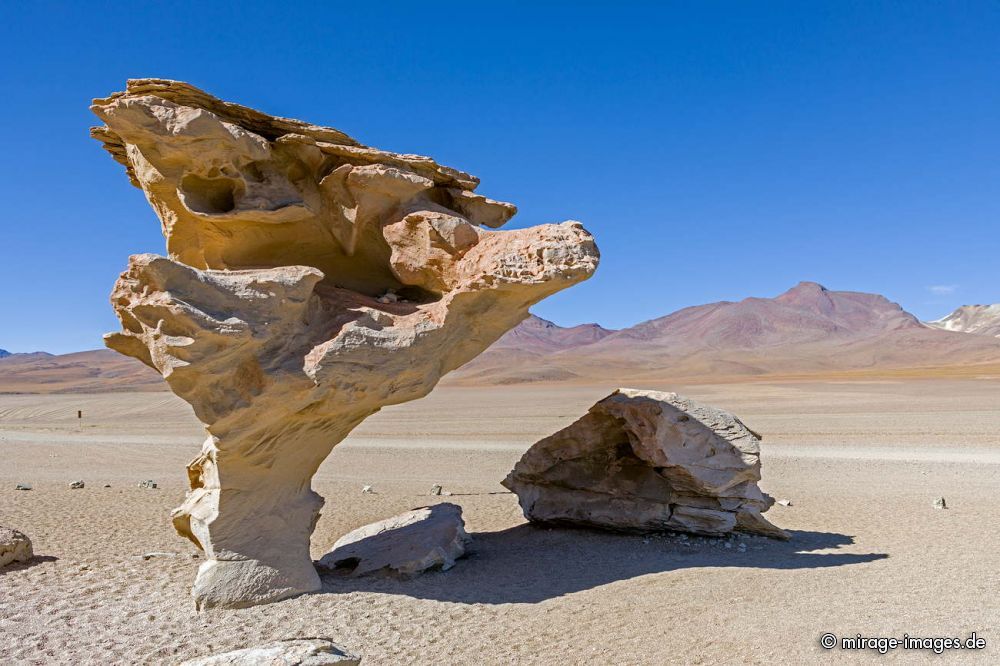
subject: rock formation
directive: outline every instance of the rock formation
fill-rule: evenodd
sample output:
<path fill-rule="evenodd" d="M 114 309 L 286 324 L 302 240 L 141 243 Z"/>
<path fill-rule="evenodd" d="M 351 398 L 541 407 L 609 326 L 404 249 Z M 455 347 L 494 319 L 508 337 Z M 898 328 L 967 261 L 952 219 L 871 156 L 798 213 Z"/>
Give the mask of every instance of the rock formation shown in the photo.
<path fill-rule="evenodd" d="M 531 446 L 502 484 L 517 494 L 526 517 L 533 522 L 589 526 L 613 530 L 643 532 L 670 530 L 717 536 L 736 530 L 785 539 L 789 536 L 760 515 L 772 505 L 774 500 L 760 491 L 760 437 L 731 414 L 716 408 L 699 404 L 673 393 L 620 389 L 595 404 L 579 421 Z"/>
<path fill-rule="evenodd" d="M 1 568 L 13 562 L 29 562 L 33 557 L 33 551 L 30 539 L 25 535 L 19 531 L 13 529 L 0 526 L 0 568 Z"/>
<path fill-rule="evenodd" d="M 383 570 L 404 576 L 411 576 L 435 568 L 447 570 L 454 566 L 456 560 L 465 554 L 465 548 L 470 539 L 465 531 L 461 506 L 449 503 L 418 508 L 391 518 L 358 528 L 340 538 L 333 547 L 316 565 L 322 569 L 341 570 L 357 575 Z"/>
<path fill-rule="evenodd" d="M 277 641 L 266 645 L 239 650 L 186 661 L 179 666 L 357 666 L 362 662 L 361 658 L 350 654 L 341 647 L 326 639 L 316 638 L 303 638 Z"/>
<path fill-rule="evenodd" d="M 183 82 L 145 79 L 129 81 L 126 91 L 93 101 L 92 111 L 106 124 L 91 131 L 144 193 L 161 221 L 169 256 L 135 255 L 116 284 L 111 299 L 124 331 L 106 335 L 106 346 L 141 360 L 161 373 L 175 393 L 190 403 L 209 433 L 201 453 L 189 466 L 191 493 L 172 518 L 177 530 L 207 552 L 193 589 L 197 607 L 253 605 L 319 589 L 320 582 L 309 555 L 309 538 L 324 501 L 310 488 L 310 479 L 323 459 L 357 424 L 382 407 L 426 396 L 443 374 L 465 363 L 527 316 L 528 306 L 593 274 L 599 256 L 591 236 L 576 221 L 505 232 L 485 230 L 504 224 L 517 209 L 475 193 L 478 179 L 425 157 L 391 153 L 362 145 L 338 130 L 276 117 L 217 99 Z"/>

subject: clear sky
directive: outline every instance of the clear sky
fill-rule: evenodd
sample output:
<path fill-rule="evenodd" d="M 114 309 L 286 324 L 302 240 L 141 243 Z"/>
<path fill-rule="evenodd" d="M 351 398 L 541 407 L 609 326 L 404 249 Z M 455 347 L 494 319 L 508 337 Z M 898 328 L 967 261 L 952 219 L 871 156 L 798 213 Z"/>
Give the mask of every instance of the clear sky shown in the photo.
<path fill-rule="evenodd" d="M 604 256 L 596 277 L 537 306 L 536 313 L 564 325 L 593 321 L 619 328 L 693 304 L 778 294 L 803 279 L 832 288 L 883 293 L 922 318 L 937 318 L 960 304 L 1000 301 L 1000 2 L 709 2 L 679 3 L 557 2 L 141 3 L 56 5 L 8 3 L 0 32 L 3 146 L 0 201 L 0 349 L 63 352 L 99 347 L 101 332 L 118 329 L 107 295 L 131 253 L 164 251 L 158 223 L 142 195 L 89 135 L 89 100 L 122 89 L 128 77 L 184 79 L 224 99 L 343 130 L 365 143 L 394 151 L 422 153 L 482 177 L 481 193 L 521 207 L 511 227 L 578 218 L 594 233 Z"/>

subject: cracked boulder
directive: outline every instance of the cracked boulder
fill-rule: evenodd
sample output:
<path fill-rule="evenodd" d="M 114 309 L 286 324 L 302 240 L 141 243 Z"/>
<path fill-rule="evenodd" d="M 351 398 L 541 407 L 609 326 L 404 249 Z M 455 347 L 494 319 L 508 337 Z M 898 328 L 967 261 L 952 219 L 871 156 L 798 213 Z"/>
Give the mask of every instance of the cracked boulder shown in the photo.
<path fill-rule="evenodd" d="M 0 568 L 5 566 L 14 562 L 29 562 L 33 557 L 33 553 L 32 544 L 29 538 L 20 531 L 0 526 Z"/>
<path fill-rule="evenodd" d="M 590 527 L 629 532 L 679 531 L 718 537 L 738 530 L 787 540 L 788 534 L 761 516 L 774 502 L 760 490 L 760 437 L 729 412 L 694 402 L 675 393 L 620 389 L 595 404 L 588 413 L 573 424 L 531 446 L 502 484 L 516 494 L 526 517 L 532 522 Z"/>

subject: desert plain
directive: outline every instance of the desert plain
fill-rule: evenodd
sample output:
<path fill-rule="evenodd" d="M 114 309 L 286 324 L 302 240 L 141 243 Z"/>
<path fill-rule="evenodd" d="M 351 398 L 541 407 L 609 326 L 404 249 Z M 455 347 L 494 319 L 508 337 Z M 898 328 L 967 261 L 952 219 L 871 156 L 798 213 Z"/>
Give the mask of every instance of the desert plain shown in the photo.
<path fill-rule="evenodd" d="M 763 490 L 791 506 L 775 505 L 766 517 L 793 534 L 790 541 L 630 535 L 531 526 L 525 521 L 515 498 L 498 483 L 533 442 L 573 422 L 617 384 L 538 383 L 476 387 L 445 383 L 423 400 L 385 409 L 359 426 L 323 464 L 312 485 L 327 500 L 311 544 L 316 560 L 346 531 L 414 507 L 447 500 L 461 505 L 473 546 L 452 570 L 411 578 L 324 576 L 322 592 L 241 610 L 196 611 L 189 590 L 200 561 L 197 549 L 174 533 L 168 516 L 187 490 L 185 466 L 199 450 L 204 432 L 185 402 L 165 391 L 0 395 L 0 521 L 30 535 L 36 560 L 0 569 L 0 664 L 171 664 L 195 657 L 293 637 L 329 637 L 373 664 L 502 664 L 597 663 L 622 664 L 811 663 L 821 661 L 916 663 L 941 660 L 931 651 L 850 652 L 820 648 L 820 635 L 883 637 L 966 637 L 974 631 L 988 642 L 985 650 L 945 652 L 948 663 L 995 663 L 1000 637 L 1000 493 L 1000 376 L 958 378 L 830 378 L 746 380 L 721 384 L 648 382 L 637 388 L 672 390 L 731 411 L 762 436 Z M 433 484 L 440 484 L 451 496 L 429 496 Z M 155 490 L 136 487 L 146 478 L 158 482 Z M 17 483 L 31 483 L 31 491 L 15 491 Z M 948 509 L 933 507 L 942 496 Z"/>

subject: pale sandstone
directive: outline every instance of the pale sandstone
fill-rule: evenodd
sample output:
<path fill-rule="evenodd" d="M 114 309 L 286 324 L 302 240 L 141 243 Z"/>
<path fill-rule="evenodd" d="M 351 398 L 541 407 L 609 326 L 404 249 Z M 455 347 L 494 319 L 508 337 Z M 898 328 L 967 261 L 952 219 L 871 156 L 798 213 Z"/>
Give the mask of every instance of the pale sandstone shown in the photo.
<path fill-rule="evenodd" d="M 108 347 L 138 358 L 161 373 L 173 391 L 189 403 L 209 432 L 201 453 L 189 466 L 191 493 L 172 519 L 177 530 L 207 552 L 193 589 L 197 607 L 256 605 L 319 589 L 321 583 L 309 557 L 309 540 L 324 500 L 310 488 L 310 478 L 331 449 L 365 418 L 385 406 L 424 397 L 444 374 L 470 360 L 524 318 L 530 305 L 593 274 L 599 257 L 591 236 L 576 221 L 499 233 L 481 228 L 501 225 L 516 209 L 473 193 L 478 179 L 422 156 L 396 154 L 365 147 L 339 131 L 275 117 L 219 100 L 185 83 L 137 79 L 125 91 L 94 102 L 93 111 L 107 124 L 92 131 L 144 192 L 161 221 L 170 258 L 147 254 L 132 256 L 111 297 L 124 331 L 105 336 Z"/>
<path fill-rule="evenodd" d="M 534 444 L 502 484 L 517 494 L 526 517 L 533 522 L 579 525 L 615 530 L 640 532 L 670 530 L 717 536 L 740 530 L 787 540 L 787 533 L 768 522 L 762 515 L 774 502 L 756 486 L 760 478 L 760 437 L 730 413 L 692 401 L 673 393 L 619 389 L 593 406 L 586 415 L 568 427 Z"/>
<path fill-rule="evenodd" d="M 29 562 L 33 557 L 33 551 L 30 539 L 25 535 L 19 531 L 13 529 L 0 526 L 0 568 L 8 565 L 14 562 Z"/>
<path fill-rule="evenodd" d="M 461 507 L 450 502 L 418 508 L 394 517 L 358 528 L 338 539 L 330 551 L 319 560 L 317 567 L 329 570 L 341 570 L 357 576 L 383 570 L 403 576 L 412 576 L 431 569 L 449 570 L 465 553 L 466 546 L 471 540 L 465 530 Z"/>

